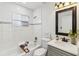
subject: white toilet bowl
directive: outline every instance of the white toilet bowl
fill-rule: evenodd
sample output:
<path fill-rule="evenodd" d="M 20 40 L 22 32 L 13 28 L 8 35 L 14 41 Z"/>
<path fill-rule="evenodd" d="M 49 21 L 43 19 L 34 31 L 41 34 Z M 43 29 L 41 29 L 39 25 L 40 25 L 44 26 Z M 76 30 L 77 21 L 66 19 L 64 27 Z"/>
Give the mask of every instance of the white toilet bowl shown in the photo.
<path fill-rule="evenodd" d="M 33 55 L 36 56 L 45 56 L 47 51 L 48 50 L 44 48 L 40 48 L 36 50 L 35 51 Z"/>
<path fill-rule="evenodd" d="M 51 40 L 48 38 L 42 38 L 41 44 L 41 48 L 39 48 L 35 50 L 33 55 L 36 56 L 45 56 L 48 48 L 48 44 L 47 43 Z"/>

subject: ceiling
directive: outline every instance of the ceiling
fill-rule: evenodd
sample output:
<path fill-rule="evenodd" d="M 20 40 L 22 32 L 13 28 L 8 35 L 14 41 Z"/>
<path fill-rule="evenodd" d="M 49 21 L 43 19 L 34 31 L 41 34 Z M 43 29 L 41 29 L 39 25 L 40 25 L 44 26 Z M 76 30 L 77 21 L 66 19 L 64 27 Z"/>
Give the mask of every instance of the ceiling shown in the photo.
<path fill-rule="evenodd" d="M 20 5 L 33 10 L 42 6 L 46 3 L 44 2 L 17 2 L 16 4 Z"/>

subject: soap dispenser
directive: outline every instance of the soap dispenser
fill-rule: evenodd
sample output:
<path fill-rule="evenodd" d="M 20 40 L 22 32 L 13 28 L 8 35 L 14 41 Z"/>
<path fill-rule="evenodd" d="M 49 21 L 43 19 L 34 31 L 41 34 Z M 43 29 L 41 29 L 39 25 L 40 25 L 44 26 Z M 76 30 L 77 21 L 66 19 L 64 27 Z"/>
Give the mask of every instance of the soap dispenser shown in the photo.
<path fill-rule="evenodd" d="M 59 36 L 57 34 L 56 36 L 56 40 L 59 40 Z"/>

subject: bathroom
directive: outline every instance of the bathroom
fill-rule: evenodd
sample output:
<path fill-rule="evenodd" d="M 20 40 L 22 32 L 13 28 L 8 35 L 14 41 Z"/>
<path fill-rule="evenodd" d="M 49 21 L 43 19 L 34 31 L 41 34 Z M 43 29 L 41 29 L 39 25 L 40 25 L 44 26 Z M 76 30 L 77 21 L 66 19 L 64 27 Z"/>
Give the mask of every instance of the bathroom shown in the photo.
<path fill-rule="evenodd" d="M 64 6 L 63 7 L 62 6 L 57 8 L 58 5 L 57 4 L 61 5 L 62 4 L 62 5 L 65 5 L 65 3 L 64 4 L 62 4 L 63 2 L 59 2 L 59 3 L 58 2 L 0 2 L 0 56 L 79 56 L 78 38 L 79 39 L 79 36 L 77 35 L 77 37 L 75 38 L 76 39 L 76 43 L 74 39 L 74 42 L 71 42 L 71 40 L 70 39 L 72 38 L 68 36 L 69 34 L 68 34 L 70 32 L 70 29 L 72 32 L 76 33 L 76 32 L 79 33 L 79 30 L 78 29 L 79 29 L 79 15 L 78 15 L 79 14 L 79 2 L 75 2 L 71 4 L 64 7 Z M 67 19 L 68 19 L 68 21 L 65 20 L 65 21 L 62 20 L 64 23 L 60 24 L 60 23 L 58 24 L 58 21 L 61 22 L 61 21 L 59 21 L 62 18 L 62 19 L 65 19 L 65 17 L 68 17 Z M 68 12 L 66 13 L 65 11 L 61 11 L 61 10 L 65 10 L 64 8 L 66 8 Z M 62 15 L 63 17 L 61 17 L 59 18 L 59 15 L 61 16 Z M 57 51 L 57 52 L 51 52 L 51 51 Z M 63 33 L 64 31 L 68 33 Z M 71 13 L 67 14 L 69 12 Z M 66 15 L 69 15 L 69 16 L 66 16 Z M 69 18 L 69 16 L 70 16 L 71 18 Z M 63 31 L 61 31 L 61 28 Z M 59 10 L 60 8 L 61 10 Z M 71 19 L 70 21 L 69 19 Z M 62 28 L 64 28 L 63 30 Z M 61 39 L 63 39 L 62 41 Z M 67 41 L 66 39 L 68 39 Z M 25 49 L 27 49 L 26 51 Z M 60 14 L 57 14 L 60 13 Z M 75 7 L 75 6 L 77 6 Z M 61 12 L 63 12 L 61 13 Z M 74 20 L 74 19 L 76 19 Z M 66 23 L 65 22 L 66 21 Z M 66 24 L 66 23 L 68 23 Z M 67 25 L 67 24 L 69 24 Z M 59 26 L 59 25 L 61 25 Z M 65 27 L 65 26 L 67 26 Z M 78 28 L 76 29 L 76 28 Z M 66 29 L 64 30 L 64 29 Z M 60 30 L 58 31 L 58 30 Z M 61 33 L 61 32 L 63 32 Z M 58 39 L 56 40 L 56 39 Z M 26 48 L 24 49 L 24 48 Z M 39 52 L 39 51 L 41 51 Z M 72 8 L 73 7 L 73 8 Z M 59 10 L 59 11 L 58 10 Z M 59 11 L 60 11 L 60 12 Z M 73 13 L 72 13 L 73 12 Z M 64 15 L 63 15 L 64 14 Z M 66 15 L 65 14 L 66 14 Z M 64 18 L 63 17 L 64 17 Z M 63 25 L 62 25 L 63 24 Z M 65 24 L 65 25 L 64 25 Z M 74 25 L 73 25 L 74 24 Z M 62 26 L 62 27 L 61 27 Z M 59 28 L 60 27 L 60 28 Z M 59 28 L 59 29 L 58 28 Z M 60 31 L 60 32 L 59 31 Z M 71 34 L 71 33 L 70 33 Z M 77 39 L 76 38 L 77 38 Z M 43 41 L 44 41 L 44 42 Z M 74 42 L 75 42 L 75 43 Z M 42 52 L 42 53 L 41 53 Z"/>

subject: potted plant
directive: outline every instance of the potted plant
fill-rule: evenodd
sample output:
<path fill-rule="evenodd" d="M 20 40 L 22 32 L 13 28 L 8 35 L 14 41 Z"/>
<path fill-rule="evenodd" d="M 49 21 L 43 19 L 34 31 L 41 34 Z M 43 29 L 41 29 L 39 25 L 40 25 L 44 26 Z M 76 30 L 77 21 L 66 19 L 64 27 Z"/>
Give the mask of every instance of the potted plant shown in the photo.
<path fill-rule="evenodd" d="M 77 33 L 73 33 L 72 31 L 69 32 L 69 36 L 71 39 L 71 43 L 75 45 L 76 45 L 77 41 L 76 43 Z"/>

